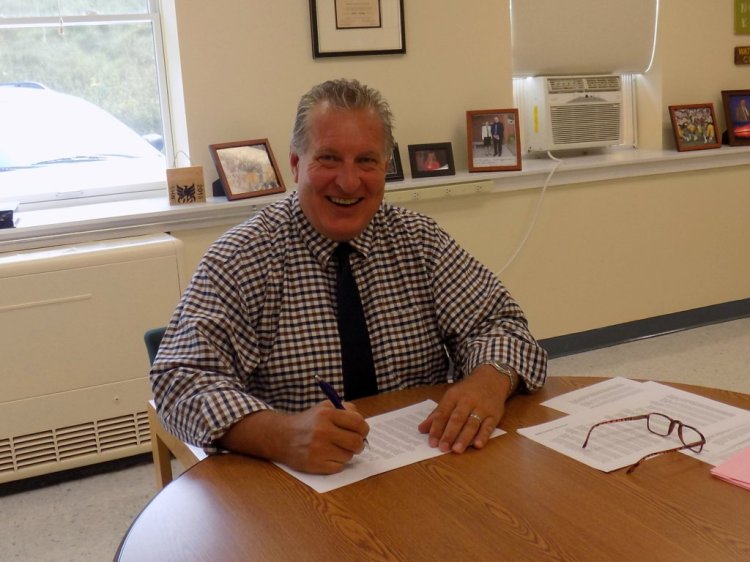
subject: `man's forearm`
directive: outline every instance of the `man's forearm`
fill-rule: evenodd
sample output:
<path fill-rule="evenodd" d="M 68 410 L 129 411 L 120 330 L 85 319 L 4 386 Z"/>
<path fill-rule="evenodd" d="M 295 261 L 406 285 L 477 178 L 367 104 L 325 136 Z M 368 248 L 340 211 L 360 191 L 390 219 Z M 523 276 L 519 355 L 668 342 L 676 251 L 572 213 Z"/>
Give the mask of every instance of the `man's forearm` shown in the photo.
<path fill-rule="evenodd" d="M 284 460 L 279 452 L 284 450 L 286 439 L 284 435 L 286 415 L 272 410 L 262 410 L 251 414 L 243 418 L 233 425 L 229 429 L 222 437 L 217 440 L 217 446 L 230 451 L 275 461 Z"/>

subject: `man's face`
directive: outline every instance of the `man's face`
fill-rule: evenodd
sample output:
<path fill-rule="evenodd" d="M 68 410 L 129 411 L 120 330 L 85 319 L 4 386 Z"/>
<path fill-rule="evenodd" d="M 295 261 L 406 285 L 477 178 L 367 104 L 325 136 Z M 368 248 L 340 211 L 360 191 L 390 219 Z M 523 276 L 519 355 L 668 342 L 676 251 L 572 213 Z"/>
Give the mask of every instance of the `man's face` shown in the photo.
<path fill-rule="evenodd" d="M 301 209 L 313 227 L 328 238 L 339 242 L 351 240 L 363 232 L 378 209 L 383 200 L 387 159 L 384 153 L 384 135 L 382 125 L 376 114 L 369 109 L 352 111 L 334 109 L 323 103 L 315 107 L 310 114 L 307 151 L 303 154 L 290 153 L 290 163 L 297 186 Z"/>

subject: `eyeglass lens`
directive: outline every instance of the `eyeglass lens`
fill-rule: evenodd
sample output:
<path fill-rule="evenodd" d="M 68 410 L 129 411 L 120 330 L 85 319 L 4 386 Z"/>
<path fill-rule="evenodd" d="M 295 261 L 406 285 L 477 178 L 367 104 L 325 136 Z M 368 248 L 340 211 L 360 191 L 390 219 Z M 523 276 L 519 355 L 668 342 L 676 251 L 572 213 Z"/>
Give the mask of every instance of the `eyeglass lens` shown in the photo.
<path fill-rule="evenodd" d="M 698 452 L 702 450 L 704 439 L 702 435 L 694 428 L 672 419 L 662 414 L 656 413 L 651 413 L 648 417 L 647 422 L 648 428 L 651 432 L 661 436 L 669 436 L 676 426 L 678 429 L 678 435 L 683 445 L 687 446 L 691 451 Z"/>

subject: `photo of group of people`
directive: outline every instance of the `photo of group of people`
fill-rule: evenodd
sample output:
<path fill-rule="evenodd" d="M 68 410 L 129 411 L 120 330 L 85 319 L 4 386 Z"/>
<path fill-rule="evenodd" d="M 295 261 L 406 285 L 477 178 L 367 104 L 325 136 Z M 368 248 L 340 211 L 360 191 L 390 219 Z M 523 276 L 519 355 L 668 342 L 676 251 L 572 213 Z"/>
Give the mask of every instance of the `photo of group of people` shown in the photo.
<path fill-rule="evenodd" d="M 669 109 L 677 151 L 719 148 L 723 143 L 731 146 L 744 145 L 750 145 L 750 90 L 726 90 L 721 92 L 726 125 L 726 129 L 723 136 L 712 103 L 705 103 L 685 105 L 670 105 Z"/>
<path fill-rule="evenodd" d="M 696 104 L 687 106 L 670 106 L 670 111 L 677 148 L 679 151 L 719 147 L 721 143 L 716 128 L 716 120 L 712 104 Z"/>

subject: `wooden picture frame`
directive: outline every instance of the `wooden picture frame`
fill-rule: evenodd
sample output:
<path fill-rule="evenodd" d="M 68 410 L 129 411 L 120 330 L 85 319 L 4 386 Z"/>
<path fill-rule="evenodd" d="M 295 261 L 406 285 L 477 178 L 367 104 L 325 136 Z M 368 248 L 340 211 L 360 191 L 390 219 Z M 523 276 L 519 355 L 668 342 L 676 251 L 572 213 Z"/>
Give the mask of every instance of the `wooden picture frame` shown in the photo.
<path fill-rule="evenodd" d="M 408 146 L 411 174 L 413 178 L 455 175 L 455 169 L 451 142 L 443 142 L 441 143 L 434 143 L 410 145 Z"/>
<path fill-rule="evenodd" d="M 208 145 L 227 199 L 234 200 L 277 193 L 285 191 L 283 180 L 267 139 L 250 140 Z"/>
<path fill-rule="evenodd" d="M 398 143 L 395 143 L 390 157 L 389 158 L 387 163 L 385 180 L 386 182 L 404 180 L 404 174 L 399 151 Z"/>
<path fill-rule="evenodd" d="M 406 53 L 405 40 L 404 11 L 404 0 L 309 0 L 313 58 L 347 56 L 402 54 Z"/>
<path fill-rule="evenodd" d="M 472 110 L 466 111 L 467 143 L 468 169 L 472 172 L 521 170 L 522 166 L 519 121 L 519 113 L 517 108 L 504 109 Z"/>
<path fill-rule="evenodd" d="M 719 148 L 721 147 L 721 135 L 718 129 L 713 103 L 701 103 L 685 105 L 670 105 L 669 109 L 677 151 L 686 151 Z"/>
<path fill-rule="evenodd" d="M 722 90 L 722 99 L 725 113 L 728 144 L 731 146 L 741 146 L 750 145 L 750 90 Z"/>

